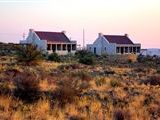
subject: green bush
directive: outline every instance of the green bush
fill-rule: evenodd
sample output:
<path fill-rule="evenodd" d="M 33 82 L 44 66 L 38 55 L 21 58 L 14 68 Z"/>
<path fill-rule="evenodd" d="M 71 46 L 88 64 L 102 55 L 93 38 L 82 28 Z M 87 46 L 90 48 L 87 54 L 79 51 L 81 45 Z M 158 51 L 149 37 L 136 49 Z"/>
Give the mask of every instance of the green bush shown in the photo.
<path fill-rule="evenodd" d="M 92 57 L 86 56 L 84 57 L 79 59 L 79 63 L 85 64 L 88 65 L 93 65 L 94 63 L 94 58 Z"/>
<path fill-rule="evenodd" d="M 75 54 L 78 59 L 79 63 L 85 64 L 88 65 L 93 65 L 95 62 L 95 55 L 93 53 L 83 50 L 76 52 L 76 54 Z"/>
<path fill-rule="evenodd" d="M 41 59 L 42 60 L 43 59 L 43 55 L 41 50 L 38 50 L 37 46 L 33 45 L 27 45 L 25 46 L 19 46 L 15 47 L 16 51 L 17 58 L 18 62 L 26 63 L 24 64 L 26 65 L 35 65 L 39 63 Z"/>
<path fill-rule="evenodd" d="M 148 56 L 150 55 L 145 56 L 143 55 L 139 55 L 137 59 L 138 62 L 142 63 L 146 63 L 157 64 L 155 65 L 160 64 L 160 57 L 155 55 L 153 56 Z"/>
<path fill-rule="evenodd" d="M 137 58 L 137 61 L 141 63 L 148 61 L 152 61 L 152 57 L 150 56 L 145 56 L 140 54 Z"/>
<path fill-rule="evenodd" d="M 48 60 L 56 62 L 61 62 L 60 55 L 59 57 L 57 53 L 53 53 L 48 56 Z"/>

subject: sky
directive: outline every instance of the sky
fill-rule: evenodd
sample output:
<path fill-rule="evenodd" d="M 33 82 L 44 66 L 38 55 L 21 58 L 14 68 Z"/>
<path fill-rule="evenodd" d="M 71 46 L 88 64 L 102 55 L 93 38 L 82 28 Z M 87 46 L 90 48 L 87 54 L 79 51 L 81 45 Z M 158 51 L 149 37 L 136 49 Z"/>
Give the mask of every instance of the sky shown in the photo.
<path fill-rule="evenodd" d="M 0 0 L 0 42 L 12 42 L 17 43 L 23 39 L 23 33 L 25 33 L 27 38 L 29 29 L 31 28 L 38 31 L 47 31 L 60 32 L 65 30 L 68 37 L 78 42 L 78 44 L 82 44 L 83 38 L 83 28 L 85 32 L 85 44 L 93 43 L 98 36 L 98 33 L 101 33 L 109 35 L 123 35 L 127 33 L 132 41 L 136 43 L 141 43 L 143 48 L 160 48 L 160 0 Z"/>

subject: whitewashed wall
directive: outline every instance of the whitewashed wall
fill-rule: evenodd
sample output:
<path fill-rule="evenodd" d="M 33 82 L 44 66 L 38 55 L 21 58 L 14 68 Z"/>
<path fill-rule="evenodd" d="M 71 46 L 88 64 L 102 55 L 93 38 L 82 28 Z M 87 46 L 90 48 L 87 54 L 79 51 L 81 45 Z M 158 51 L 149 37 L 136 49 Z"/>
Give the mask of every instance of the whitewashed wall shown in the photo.
<path fill-rule="evenodd" d="M 38 48 L 42 50 L 47 51 L 47 41 L 45 40 L 40 40 L 40 39 L 36 34 L 34 31 L 35 30 L 30 29 L 29 32 L 28 36 L 25 41 L 20 41 L 20 43 L 25 44 L 25 43 L 28 44 L 32 44 L 37 45 Z"/>
<path fill-rule="evenodd" d="M 96 48 L 96 54 L 99 55 L 106 54 L 113 55 L 111 54 L 116 54 L 116 44 L 111 44 L 105 39 L 106 38 L 102 36 L 104 35 L 99 34 L 99 36 L 95 41 L 93 44 L 88 44 L 87 46 L 87 50 L 93 52 L 94 54 L 94 48 Z"/>

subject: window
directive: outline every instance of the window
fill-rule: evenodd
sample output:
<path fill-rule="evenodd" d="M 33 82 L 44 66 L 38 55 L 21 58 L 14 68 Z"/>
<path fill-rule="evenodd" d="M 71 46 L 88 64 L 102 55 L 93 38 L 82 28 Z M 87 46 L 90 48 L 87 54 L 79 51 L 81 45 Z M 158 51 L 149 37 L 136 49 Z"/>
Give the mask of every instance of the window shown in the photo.
<path fill-rule="evenodd" d="M 54 53 L 56 50 L 56 45 L 54 44 L 52 44 L 52 49 Z"/>
<path fill-rule="evenodd" d="M 117 47 L 116 52 L 119 53 L 120 53 L 120 47 Z"/>
<path fill-rule="evenodd" d="M 61 44 L 57 44 L 57 50 L 61 50 Z"/>
<path fill-rule="evenodd" d="M 76 50 L 76 44 L 72 44 L 72 50 Z"/>
<path fill-rule="evenodd" d="M 129 47 L 129 52 L 132 53 L 132 47 Z"/>
<path fill-rule="evenodd" d="M 133 53 L 136 54 L 136 47 L 133 47 Z"/>
<path fill-rule="evenodd" d="M 51 44 L 47 44 L 47 50 L 51 50 Z"/>
<path fill-rule="evenodd" d="M 137 47 L 137 53 L 140 53 L 140 47 Z"/>
<path fill-rule="evenodd" d="M 68 52 L 71 52 L 71 44 L 68 44 L 67 47 Z"/>
<path fill-rule="evenodd" d="M 128 47 L 125 47 L 125 53 L 128 53 Z"/>
<path fill-rule="evenodd" d="M 66 44 L 63 44 L 63 50 L 66 50 Z"/>

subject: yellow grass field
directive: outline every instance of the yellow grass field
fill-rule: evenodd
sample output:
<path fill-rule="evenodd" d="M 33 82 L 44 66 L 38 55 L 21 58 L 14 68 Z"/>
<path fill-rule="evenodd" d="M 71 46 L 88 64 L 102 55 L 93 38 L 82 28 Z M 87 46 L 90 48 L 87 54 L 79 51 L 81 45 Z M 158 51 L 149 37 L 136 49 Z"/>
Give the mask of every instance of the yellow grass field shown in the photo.
<path fill-rule="evenodd" d="M 128 62 L 124 63 L 119 63 L 115 61 L 112 64 L 108 61 L 103 60 L 99 61 L 94 65 L 85 65 L 78 63 L 74 62 L 64 63 L 60 63 L 50 62 L 45 60 L 41 62 L 41 64 L 33 66 L 25 66 L 17 63 L 14 57 L 4 56 L 0 58 L 0 120 L 160 120 L 160 76 L 158 71 L 159 65 L 152 66 L 147 64 L 139 63 L 134 59 L 132 63 Z M 29 97 L 22 96 L 22 91 L 16 91 L 18 87 L 26 92 L 29 92 L 29 96 L 34 97 L 38 95 L 38 99 L 34 99 L 30 100 Z M 19 96 L 21 93 L 21 97 L 16 97 L 17 93 Z M 150 79 L 153 81 L 148 82 Z M 132 57 L 128 58 L 132 60 Z M 28 91 L 31 89 L 33 91 Z M 24 82 L 26 81 L 31 83 Z"/>

